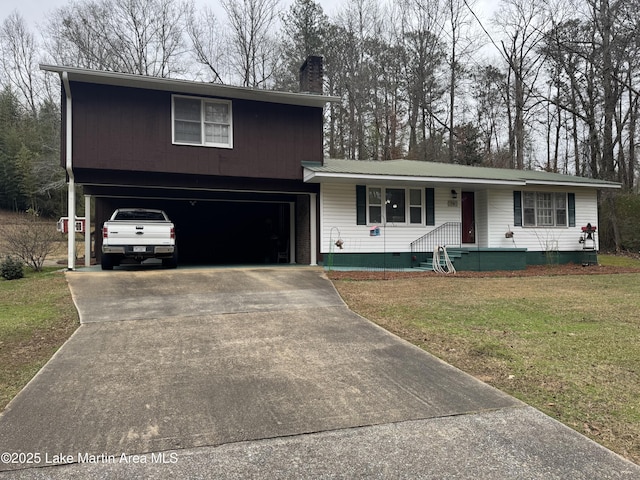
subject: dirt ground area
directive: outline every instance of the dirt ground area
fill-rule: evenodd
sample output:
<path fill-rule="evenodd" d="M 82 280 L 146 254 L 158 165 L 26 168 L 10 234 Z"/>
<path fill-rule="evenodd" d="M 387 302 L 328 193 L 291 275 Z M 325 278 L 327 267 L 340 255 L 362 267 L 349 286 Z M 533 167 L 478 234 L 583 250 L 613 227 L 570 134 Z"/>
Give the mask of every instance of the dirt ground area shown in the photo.
<path fill-rule="evenodd" d="M 450 274 L 444 274 L 431 271 L 417 271 L 413 272 L 401 271 L 333 271 L 327 272 L 328 278 L 332 280 L 389 280 L 401 278 L 427 277 L 431 276 L 435 277 L 450 276 L 462 278 L 511 277 L 542 276 L 579 275 L 609 274 L 640 273 L 640 267 L 634 267 L 604 266 L 602 265 L 584 266 L 577 264 L 566 264 L 562 265 L 547 265 L 529 266 L 525 270 L 503 271 L 488 271 L 484 272 L 462 271 Z"/>

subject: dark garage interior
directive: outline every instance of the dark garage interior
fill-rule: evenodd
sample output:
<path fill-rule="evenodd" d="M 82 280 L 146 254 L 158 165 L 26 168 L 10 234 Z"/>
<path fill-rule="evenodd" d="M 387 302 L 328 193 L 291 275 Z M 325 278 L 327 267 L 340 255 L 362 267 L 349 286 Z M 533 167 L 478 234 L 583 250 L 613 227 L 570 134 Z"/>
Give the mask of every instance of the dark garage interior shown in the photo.
<path fill-rule="evenodd" d="M 290 263 L 290 204 L 285 201 L 269 200 L 183 199 L 149 199 L 97 198 L 96 203 L 96 219 L 99 230 L 104 220 L 102 216 L 109 217 L 114 209 L 121 207 L 155 208 L 164 210 L 175 225 L 179 264 L 184 265 L 245 265 Z"/>

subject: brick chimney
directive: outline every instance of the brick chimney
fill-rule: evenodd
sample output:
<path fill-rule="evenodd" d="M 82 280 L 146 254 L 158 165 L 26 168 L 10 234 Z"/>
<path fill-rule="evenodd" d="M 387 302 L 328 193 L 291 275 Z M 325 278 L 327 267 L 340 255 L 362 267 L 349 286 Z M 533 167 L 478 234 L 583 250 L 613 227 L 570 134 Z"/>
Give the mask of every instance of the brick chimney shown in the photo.
<path fill-rule="evenodd" d="M 322 95 L 323 93 L 323 57 L 319 56 L 309 56 L 301 67 L 300 70 L 300 93 L 310 93 Z"/>

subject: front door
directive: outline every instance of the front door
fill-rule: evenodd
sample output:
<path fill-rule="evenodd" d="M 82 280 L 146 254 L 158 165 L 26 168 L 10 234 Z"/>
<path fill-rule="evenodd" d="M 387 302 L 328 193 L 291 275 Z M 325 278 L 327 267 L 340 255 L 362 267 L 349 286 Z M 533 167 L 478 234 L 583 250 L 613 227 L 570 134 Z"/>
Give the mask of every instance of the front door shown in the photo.
<path fill-rule="evenodd" d="M 475 229 L 475 209 L 474 192 L 462 192 L 461 196 L 462 200 L 462 243 L 470 243 L 472 244 L 476 242 Z"/>

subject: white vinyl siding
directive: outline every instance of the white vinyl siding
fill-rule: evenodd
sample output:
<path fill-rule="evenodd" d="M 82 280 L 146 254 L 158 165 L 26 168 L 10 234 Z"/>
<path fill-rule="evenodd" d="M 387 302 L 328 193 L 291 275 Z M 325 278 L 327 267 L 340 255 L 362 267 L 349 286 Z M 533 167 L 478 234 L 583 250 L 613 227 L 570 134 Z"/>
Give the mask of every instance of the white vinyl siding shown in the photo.
<path fill-rule="evenodd" d="M 556 203 L 554 209 L 556 217 L 554 226 L 526 226 L 514 227 L 513 196 L 513 190 L 487 190 L 487 226 L 486 241 L 482 246 L 493 248 L 526 248 L 530 251 L 545 251 L 549 250 L 568 251 L 576 251 L 582 248 L 578 241 L 582 232 L 580 228 L 588 223 L 597 224 L 597 194 L 595 189 L 576 189 L 575 194 L 575 227 L 568 227 L 568 221 L 567 202 L 564 203 L 564 210 Z M 567 188 L 556 188 L 548 187 L 543 189 L 537 187 L 536 192 L 550 193 L 555 199 L 557 194 L 566 198 Z M 525 200 L 527 191 L 523 191 L 522 197 L 523 213 L 523 224 L 526 216 L 525 207 Z M 506 238 L 505 233 L 509 230 L 515 233 L 513 238 Z M 565 224 L 558 228 L 558 214 Z"/>
<path fill-rule="evenodd" d="M 485 191 L 475 191 L 475 223 L 476 243 L 478 247 L 486 247 L 488 243 L 488 200 L 489 192 Z"/>
<path fill-rule="evenodd" d="M 357 226 L 356 211 L 356 184 L 332 184 L 322 183 L 321 187 L 320 220 L 321 253 L 358 253 L 409 252 L 411 242 L 447 222 L 461 222 L 460 203 L 451 200 L 451 188 L 434 188 L 435 226 L 416 225 L 409 223 L 384 225 L 380 222 L 375 224 L 380 227 L 380 236 L 370 236 L 371 224 Z M 500 188 L 476 191 L 476 227 L 478 248 L 526 248 L 530 251 L 544 251 L 551 249 L 562 251 L 576 251 L 582 248 L 578 241 L 582 232 L 580 228 L 588 223 L 597 224 L 597 194 L 595 189 L 582 188 L 571 191 L 575 194 L 575 227 L 514 227 L 513 190 Z M 537 187 L 535 191 L 566 194 L 568 187 Z M 344 241 L 343 249 L 338 251 L 330 246 L 330 240 L 335 242 L 338 236 Z M 512 239 L 505 236 L 507 231 L 515 232 Z M 410 197 L 407 201 L 410 209 L 411 203 Z M 559 210 L 556 204 L 556 215 Z"/>
<path fill-rule="evenodd" d="M 321 187 L 320 202 L 321 240 L 321 253 L 354 253 L 410 252 L 410 243 L 446 222 L 460 222 L 460 208 L 449 206 L 451 188 L 436 188 L 434 197 L 436 226 L 425 226 L 425 189 L 421 187 L 400 188 L 406 191 L 405 202 L 408 212 L 404 223 L 375 222 L 357 226 L 356 197 L 355 184 L 332 184 L 322 183 Z M 411 198 L 413 190 L 420 191 L 422 205 L 420 214 L 421 224 L 412 224 L 410 220 L 412 203 Z M 330 245 L 339 237 L 343 240 L 343 249 L 338 250 Z M 367 192 L 367 216 L 369 221 L 370 207 L 378 204 L 370 202 L 368 187 Z M 370 236 L 370 229 L 377 225 L 380 229 L 380 236 Z M 378 208 L 382 209 L 382 201 Z"/>

